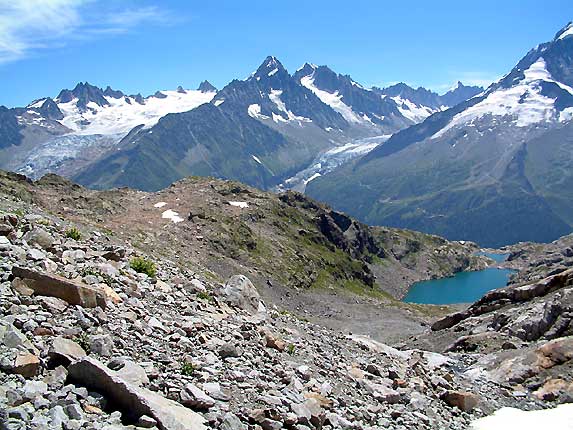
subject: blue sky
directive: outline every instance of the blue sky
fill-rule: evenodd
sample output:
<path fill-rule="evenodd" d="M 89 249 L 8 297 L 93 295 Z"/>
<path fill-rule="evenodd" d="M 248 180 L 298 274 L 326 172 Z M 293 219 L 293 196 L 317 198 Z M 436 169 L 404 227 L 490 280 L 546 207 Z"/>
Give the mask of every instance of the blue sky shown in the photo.
<path fill-rule="evenodd" d="M 255 69 L 267 55 L 276 55 L 291 73 L 305 62 L 328 65 L 337 72 L 350 75 L 361 84 L 382 86 L 401 81 L 444 92 L 459 79 L 465 83 L 484 84 L 503 75 L 531 48 L 537 44 L 551 39 L 557 31 L 573 18 L 573 0 L 458 1 L 315 0 L 311 1 L 160 0 L 0 0 L 0 104 L 11 106 L 24 105 L 41 96 L 56 96 L 60 89 L 73 87 L 80 80 L 104 87 L 108 85 L 130 94 L 140 92 L 145 95 L 182 85 L 192 89 L 205 78 L 220 88 L 233 78 L 244 78 Z"/>

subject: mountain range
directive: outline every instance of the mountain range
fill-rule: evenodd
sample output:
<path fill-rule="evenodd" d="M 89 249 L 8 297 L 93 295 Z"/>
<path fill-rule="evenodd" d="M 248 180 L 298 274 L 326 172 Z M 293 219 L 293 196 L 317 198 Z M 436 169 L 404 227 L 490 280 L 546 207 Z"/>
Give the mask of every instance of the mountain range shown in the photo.
<path fill-rule="evenodd" d="M 71 90 L 64 89 L 54 98 L 46 97 L 34 101 L 24 108 L 0 108 L 0 166 L 36 178 L 48 172 L 55 172 L 74 179 L 85 185 L 99 189 L 123 186 L 156 191 L 185 176 L 197 175 L 236 179 L 263 189 L 303 189 L 307 182 L 344 162 L 367 152 L 396 132 L 419 122 L 433 113 L 444 109 L 482 91 L 479 87 L 458 86 L 442 96 L 422 88 L 415 89 L 401 83 L 385 89 L 363 87 L 348 76 L 335 73 L 328 67 L 305 64 L 291 76 L 276 57 L 269 56 L 248 79 L 234 80 L 219 91 L 206 80 L 195 90 L 159 91 L 150 96 L 128 95 L 108 87 L 103 90 L 84 81 Z"/>
<path fill-rule="evenodd" d="M 309 184 L 307 190 L 309 194 L 355 216 L 368 223 L 405 227 L 442 235 L 451 239 L 473 240 L 487 246 L 498 246 L 519 241 L 551 241 L 573 229 L 573 59 L 573 24 L 567 24 L 553 39 L 530 50 L 511 71 L 485 91 L 454 107 L 432 114 L 421 123 L 400 131 L 363 157 L 347 164 Z"/>

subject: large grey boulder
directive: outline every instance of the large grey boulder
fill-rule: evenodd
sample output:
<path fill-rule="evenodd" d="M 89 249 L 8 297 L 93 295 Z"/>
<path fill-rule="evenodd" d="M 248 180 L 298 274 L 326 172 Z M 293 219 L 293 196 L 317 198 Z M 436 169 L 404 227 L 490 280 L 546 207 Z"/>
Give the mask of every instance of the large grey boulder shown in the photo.
<path fill-rule="evenodd" d="M 240 308 L 254 314 L 259 311 L 259 306 L 261 303 L 260 295 L 250 280 L 245 275 L 234 275 L 229 279 L 219 291 L 218 294 L 224 302 Z"/>
<path fill-rule="evenodd" d="M 144 415 L 154 418 L 157 422 L 158 427 L 162 430 L 206 430 L 203 417 L 187 408 L 150 390 L 132 385 L 120 377 L 118 373 L 108 368 L 98 361 L 90 357 L 86 357 L 71 364 L 68 369 L 69 377 L 77 383 L 104 394 L 112 404 L 116 405 L 120 410 L 127 414 L 135 421 Z"/>
<path fill-rule="evenodd" d="M 28 244 L 33 245 L 37 245 L 45 249 L 51 248 L 55 241 L 53 236 L 45 230 L 41 228 L 35 228 L 27 233 L 22 237 Z"/>

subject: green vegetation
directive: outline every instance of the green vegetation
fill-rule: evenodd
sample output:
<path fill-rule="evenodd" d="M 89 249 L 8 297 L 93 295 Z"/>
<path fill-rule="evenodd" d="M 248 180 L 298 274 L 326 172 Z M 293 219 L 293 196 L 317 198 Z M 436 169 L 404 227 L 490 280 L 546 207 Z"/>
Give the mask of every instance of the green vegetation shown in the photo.
<path fill-rule="evenodd" d="M 88 354 L 89 354 L 91 349 L 90 346 L 90 342 L 87 333 L 83 332 L 81 332 L 72 339 L 75 342 Z"/>
<path fill-rule="evenodd" d="M 65 236 L 68 238 L 70 238 L 77 241 L 81 240 L 81 233 L 76 227 L 72 227 L 67 230 L 66 229 Z"/>
<path fill-rule="evenodd" d="M 111 287 L 113 283 L 114 282 L 112 277 L 108 275 L 93 267 L 86 267 L 81 270 L 81 274 L 83 278 L 84 277 L 90 275 L 102 278 L 105 284 Z"/>
<path fill-rule="evenodd" d="M 144 273 L 151 277 L 155 277 L 156 273 L 156 268 L 155 264 L 151 261 L 142 257 L 134 257 L 130 262 L 130 267 L 134 270 L 139 273 Z"/>
<path fill-rule="evenodd" d="M 213 301 L 213 297 L 207 292 L 198 292 L 197 295 L 198 298 L 202 300 L 210 302 Z"/>
<path fill-rule="evenodd" d="M 295 345 L 291 343 L 287 347 L 287 353 L 290 355 L 294 355 L 295 353 Z"/>
<path fill-rule="evenodd" d="M 189 362 L 185 362 L 185 361 L 181 363 L 181 369 L 180 371 L 182 375 L 187 376 L 191 376 L 194 374 L 195 370 L 195 368 L 193 364 Z"/>

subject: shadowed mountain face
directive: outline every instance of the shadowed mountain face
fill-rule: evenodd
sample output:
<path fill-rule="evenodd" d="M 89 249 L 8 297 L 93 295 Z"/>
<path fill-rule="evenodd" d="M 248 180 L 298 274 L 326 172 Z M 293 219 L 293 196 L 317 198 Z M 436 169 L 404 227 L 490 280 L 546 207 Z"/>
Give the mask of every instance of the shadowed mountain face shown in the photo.
<path fill-rule="evenodd" d="M 483 245 L 496 246 L 526 240 L 551 241 L 573 229 L 573 199 L 570 192 L 573 175 L 572 151 L 573 147 L 573 37 L 572 26 L 568 25 L 550 42 L 542 44 L 528 53 L 509 74 L 482 93 L 445 111 L 434 114 L 421 123 L 400 132 L 362 158 L 310 183 L 306 191 L 312 196 L 325 201 L 369 223 L 406 227 L 443 235 L 451 239 L 470 239 Z"/>

